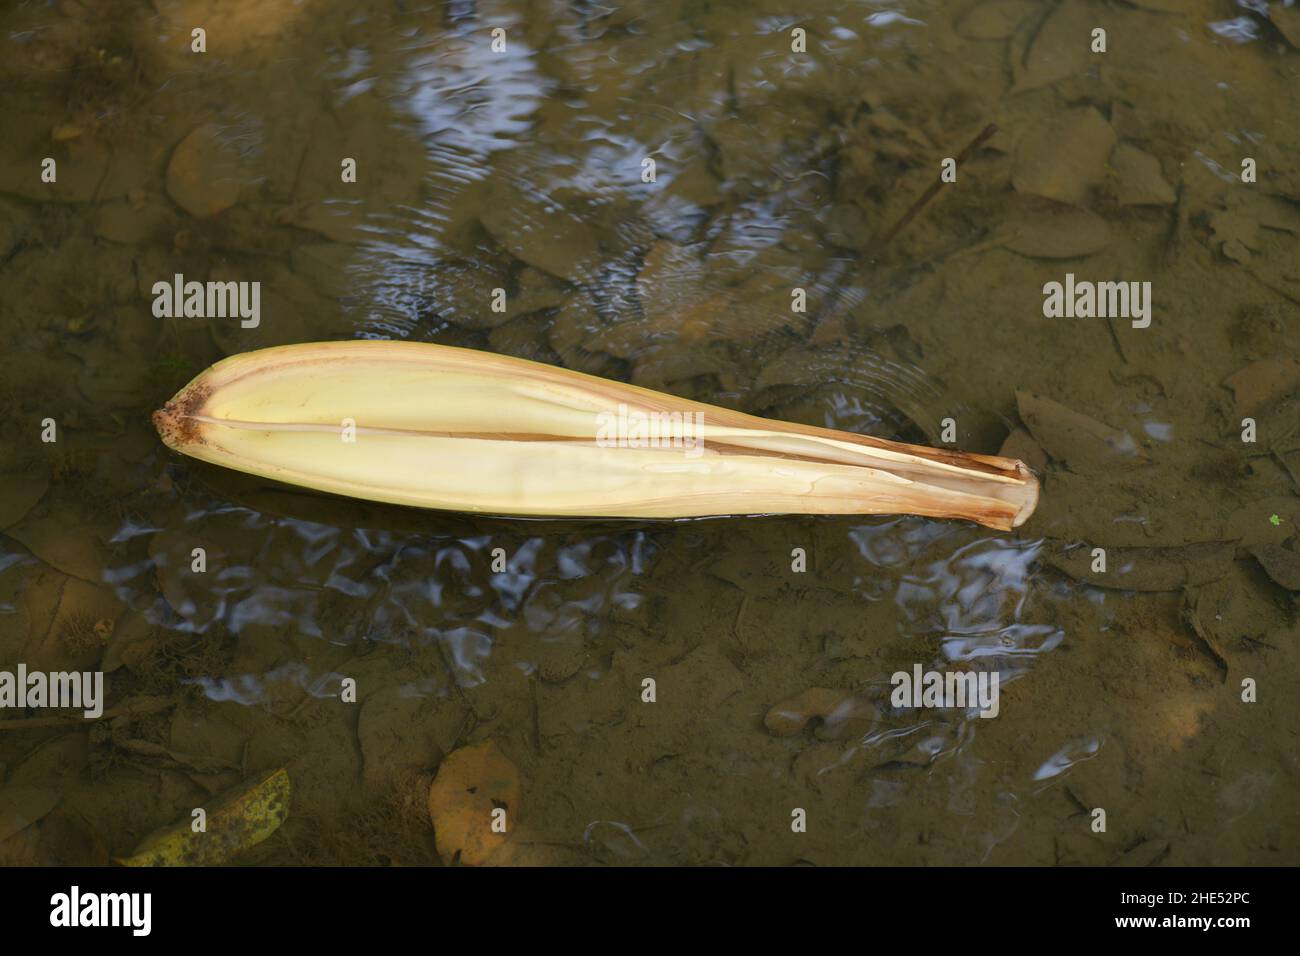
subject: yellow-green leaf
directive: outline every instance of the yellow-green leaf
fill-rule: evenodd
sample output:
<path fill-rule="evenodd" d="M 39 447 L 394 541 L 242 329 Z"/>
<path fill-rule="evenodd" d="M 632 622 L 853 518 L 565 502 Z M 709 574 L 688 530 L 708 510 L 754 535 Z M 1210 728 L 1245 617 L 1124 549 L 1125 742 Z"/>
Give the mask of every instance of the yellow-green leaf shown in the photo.
<path fill-rule="evenodd" d="M 280 768 L 253 786 L 230 791 L 205 809 L 207 827 L 201 832 L 195 832 L 193 814 L 177 823 L 154 832 L 144 839 L 131 856 L 116 861 L 125 866 L 191 866 L 224 864 L 243 851 L 267 839 L 288 817 L 291 782 L 286 771 Z"/>

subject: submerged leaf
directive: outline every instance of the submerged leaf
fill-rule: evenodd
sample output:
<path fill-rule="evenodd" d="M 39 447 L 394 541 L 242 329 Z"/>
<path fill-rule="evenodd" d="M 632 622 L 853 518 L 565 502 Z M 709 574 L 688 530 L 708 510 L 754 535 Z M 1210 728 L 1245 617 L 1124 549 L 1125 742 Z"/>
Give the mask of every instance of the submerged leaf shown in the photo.
<path fill-rule="evenodd" d="M 1089 188 L 1103 179 L 1107 160 L 1115 147 L 1116 135 L 1106 119 L 1093 107 L 1086 106 L 1041 120 L 1027 131 L 1018 143 L 1012 175 L 1012 184 L 1018 192 L 1074 204 L 1082 203 L 1087 197 Z"/>
<path fill-rule="evenodd" d="M 1290 591 L 1300 591 L 1300 555 L 1286 549 L 1279 545 L 1264 543 L 1250 549 L 1250 553 L 1254 556 L 1273 581 Z"/>
<path fill-rule="evenodd" d="M 1277 495 L 1255 500 L 1229 513 L 1222 522 L 1220 537 L 1239 539 L 1247 549 L 1259 544 L 1276 543 L 1280 533 L 1290 534 L 1300 523 L 1300 495 Z"/>
<path fill-rule="evenodd" d="M 66 509 L 61 515 L 54 510 L 61 502 L 52 501 L 54 494 L 46 495 L 43 507 L 32 509 L 24 518 L 5 530 L 6 535 L 15 539 L 41 560 L 62 573 L 88 581 L 100 581 L 105 568 L 111 564 L 102 521 L 90 516 L 69 516 Z M 78 529 L 78 534 L 68 534 L 70 526 Z"/>
<path fill-rule="evenodd" d="M 1073 471 L 1081 473 L 1096 473 L 1112 468 L 1120 458 L 1138 462 L 1146 458 L 1127 433 L 1110 427 L 1092 418 L 1074 411 L 1050 399 L 1019 390 L 1016 395 L 1020 416 L 1035 439 L 1053 459 L 1063 462 Z"/>
<path fill-rule="evenodd" d="M 1037 203 L 1032 205 L 1019 204 L 1004 227 L 1009 236 L 1005 243 L 1005 247 L 1025 257 L 1051 259 L 1078 258 L 1093 254 L 1109 246 L 1113 240 L 1113 234 L 1107 222 L 1096 214 L 1080 208 L 1055 204 Z"/>
<path fill-rule="evenodd" d="M 1220 595 L 1213 593 L 1214 588 L 1185 589 L 1181 613 L 1183 618 L 1205 649 L 1218 665 L 1226 682 L 1230 666 L 1214 630 L 1208 623 L 1216 618 Z"/>
<path fill-rule="evenodd" d="M 37 822 L 57 806 L 61 798 L 57 791 L 49 788 L 15 787 L 6 787 L 0 794 L 0 843 L 27 827 Z"/>
<path fill-rule="evenodd" d="M 1239 411 L 1245 413 L 1256 411 L 1300 386 L 1300 360 L 1293 358 L 1270 358 L 1255 361 L 1233 373 L 1223 384 L 1232 389 L 1235 402 Z"/>
<path fill-rule="evenodd" d="M 1014 63 L 1015 83 L 1012 92 L 1021 92 L 1054 83 L 1065 78 L 1083 73 L 1087 69 L 1092 55 L 1090 47 L 1092 29 L 1097 26 L 1095 13 L 1086 5 L 1076 0 L 1064 0 L 1047 16 L 1034 36 L 1022 63 Z"/>
<path fill-rule="evenodd" d="M 1170 205 L 1176 201 L 1176 193 L 1164 178 L 1158 159 L 1130 144 L 1122 143 L 1116 147 L 1110 158 L 1110 164 L 1117 178 L 1116 195 L 1121 205 Z"/>
<path fill-rule="evenodd" d="M 511 855 L 509 842 L 522 808 L 522 789 L 518 769 L 501 751 L 493 739 L 479 744 L 457 749 L 442 762 L 429 792 L 429 808 L 439 855 L 446 864 L 455 860 L 470 865 L 508 862 Z M 504 809 L 504 832 L 494 832 L 494 810 Z"/>
<path fill-rule="evenodd" d="M 485 203 L 479 218 L 483 226 L 501 246 L 518 259 L 548 274 L 574 282 L 589 281 L 601 257 L 595 229 L 579 217 L 517 185 L 503 182 L 494 179 L 496 190 Z"/>
<path fill-rule="evenodd" d="M 1023 461 L 1035 471 L 1040 473 L 1045 470 L 1048 464 L 1048 459 L 1046 454 L 1029 433 L 1025 429 L 1017 427 L 1010 432 L 999 448 L 998 455 Z"/>
<path fill-rule="evenodd" d="M 290 781 L 286 770 L 280 769 L 252 786 L 228 792 L 206 809 L 206 831 L 194 833 L 191 815 L 146 837 L 131 856 L 117 861 L 125 866 L 184 866 L 225 864 L 241 852 L 268 839 L 288 816 L 290 800 Z"/>
<path fill-rule="evenodd" d="M 1300 50 L 1300 7 L 1284 5 L 1281 1 L 1269 4 L 1269 19 L 1291 46 Z"/>
<path fill-rule="evenodd" d="M 1037 6 L 1028 0 L 988 0 L 978 4 L 959 18 L 956 24 L 956 32 L 966 38 L 980 40 L 1002 40 L 1010 38 L 1027 15 Z"/>
<path fill-rule="evenodd" d="M 1212 241 L 1227 258 L 1243 264 L 1250 261 L 1252 252 L 1260 249 L 1259 222 L 1249 214 L 1238 210 L 1221 210 L 1210 215 L 1209 224 L 1212 234 Z"/>
<path fill-rule="evenodd" d="M 44 496 L 48 488 L 48 478 L 43 474 L 20 474 L 0 474 L 0 530 L 7 528 L 23 519 L 27 514 Z"/>
<path fill-rule="evenodd" d="M 1236 542 L 1211 541 L 1166 548 L 1106 548 L 1106 572 L 1093 572 L 1092 547 L 1079 547 L 1048 555 L 1047 562 L 1073 579 L 1097 587 L 1148 592 L 1170 591 L 1214 582 L 1228 573 L 1235 555 Z"/>

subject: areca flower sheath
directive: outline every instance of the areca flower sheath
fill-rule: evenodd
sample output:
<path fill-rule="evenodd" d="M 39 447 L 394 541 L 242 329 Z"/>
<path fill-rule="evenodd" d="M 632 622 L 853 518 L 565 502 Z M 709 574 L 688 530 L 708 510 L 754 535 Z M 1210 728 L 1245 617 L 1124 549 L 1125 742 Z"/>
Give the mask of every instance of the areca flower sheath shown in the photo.
<path fill-rule="evenodd" d="M 920 446 L 817 427 L 770 420 L 544 364 L 474 350 L 424 343 L 360 340 L 280 346 L 231 356 L 201 373 L 152 416 L 166 445 L 194 458 L 293 485 L 380 502 L 477 513 L 530 516 L 670 518 L 771 513 L 828 514 L 907 514 L 964 519 L 1004 531 L 1022 524 L 1037 506 L 1038 482 L 1018 460 Z"/>

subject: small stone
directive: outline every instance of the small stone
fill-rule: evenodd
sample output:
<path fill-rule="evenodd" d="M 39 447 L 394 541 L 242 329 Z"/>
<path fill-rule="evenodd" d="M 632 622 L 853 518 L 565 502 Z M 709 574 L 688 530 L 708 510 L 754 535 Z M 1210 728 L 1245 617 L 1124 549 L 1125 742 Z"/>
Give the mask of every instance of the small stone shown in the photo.
<path fill-rule="evenodd" d="M 214 123 L 195 128 L 176 148 L 166 170 L 166 186 L 169 196 L 185 211 L 198 219 L 217 215 L 232 206 L 239 200 L 243 184 L 239 156 L 233 145 L 222 140 L 219 127 Z"/>
<path fill-rule="evenodd" d="M 852 695 L 844 691 L 818 687 L 813 687 L 780 702 L 770 708 L 764 719 L 765 728 L 775 736 L 792 736 L 801 732 L 813 718 L 826 719 L 846 702 L 852 700 Z"/>

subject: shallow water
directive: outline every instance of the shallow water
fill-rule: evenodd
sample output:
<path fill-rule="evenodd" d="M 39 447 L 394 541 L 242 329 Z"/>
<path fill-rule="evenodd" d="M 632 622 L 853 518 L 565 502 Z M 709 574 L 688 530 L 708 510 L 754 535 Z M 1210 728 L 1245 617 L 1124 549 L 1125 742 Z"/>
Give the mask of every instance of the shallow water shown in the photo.
<path fill-rule="evenodd" d="M 0 16 L 0 330 L 0 668 L 105 670 L 108 719 L 86 722 L 70 711 L 0 711 L 0 858 L 9 863 L 105 863 L 217 795 L 287 767 L 293 792 L 286 822 L 238 863 L 442 863 L 426 803 L 446 755 L 491 739 L 518 772 L 523 801 L 500 863 L 1297 864 L 1297 606 L 1291 577 L 1300 540 L 1300 169 L 1300 8 L 1219 0 L 906 2 L 500 3 L 351 0 L 66 0 L 10 5 Z M 505 352 L 777 418 L 974 451 L 1025 457 L 1044 478 L 1038 514 L 1013 534 L 916 517 L 758 517 L 676 522 L 525 521 L 406 511 L 273 486 L 168 454 L 148 415 L 199 370 L 225 355 L 274 344 L 352 337 L 404 338 Z M 998 673 L 999 712 L 893 707 L 890 676 L 915 668 Z M 260 320 L 155 317 L 153 284 L 185 279 L 261 282 Z M 1044 283 L 1078 280 L 1151 282 L 1150 320 L 1045 316 Z M 910 220 L 905 217 L 942 169 L 990 123 L 998 128 Z M 1204 562 L 1186 544 L 1227 541 Z M 191 573 L 193 548 L 205 548 L 207 572 Z"/>

